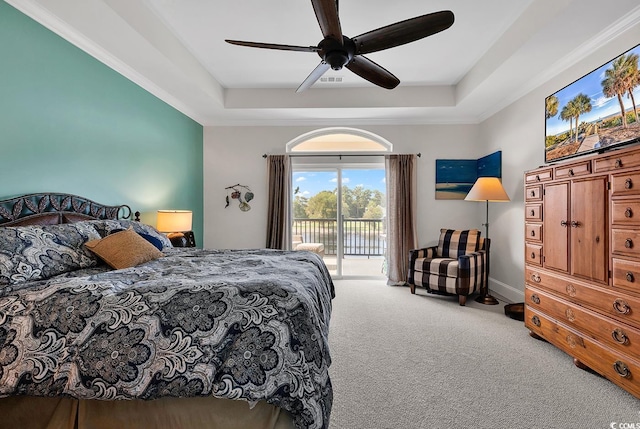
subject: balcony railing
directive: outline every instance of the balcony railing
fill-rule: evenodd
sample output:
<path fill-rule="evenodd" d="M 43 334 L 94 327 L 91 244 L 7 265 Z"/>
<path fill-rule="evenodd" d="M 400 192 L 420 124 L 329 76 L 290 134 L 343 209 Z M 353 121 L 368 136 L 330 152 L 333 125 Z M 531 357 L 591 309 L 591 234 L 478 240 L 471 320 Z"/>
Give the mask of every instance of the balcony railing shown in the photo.
<path fill-rule="evenodd" d="M 384 255 L 386 245 L 383 224 L 383 219 L 342 219 L 344 237 L 343 241 L 344 255 L 378 256 Z M 307 219 L 297 218 L 293 220 L 292 235 L 301 235 L 305 243 L 324 243 L 326 255 L 337 255 L 337 219 Z"/>

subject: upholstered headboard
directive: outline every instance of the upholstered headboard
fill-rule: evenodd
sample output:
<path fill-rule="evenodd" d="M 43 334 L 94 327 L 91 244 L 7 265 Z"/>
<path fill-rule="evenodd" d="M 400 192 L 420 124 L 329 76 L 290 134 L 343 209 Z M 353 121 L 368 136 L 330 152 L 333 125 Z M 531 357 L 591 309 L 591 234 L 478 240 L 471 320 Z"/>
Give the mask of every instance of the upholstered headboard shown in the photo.
<path fill-rule="evenodd" d="M 0 226 L 46 225 L 50 224 L 71 223 L 83 220 L 98 219 L 127 219 L 131 217 L 131 209 L 128 205 L 110 206 L 104 205 L 76 195 L 57 193 L 36 193 L 0 200 Z"/>

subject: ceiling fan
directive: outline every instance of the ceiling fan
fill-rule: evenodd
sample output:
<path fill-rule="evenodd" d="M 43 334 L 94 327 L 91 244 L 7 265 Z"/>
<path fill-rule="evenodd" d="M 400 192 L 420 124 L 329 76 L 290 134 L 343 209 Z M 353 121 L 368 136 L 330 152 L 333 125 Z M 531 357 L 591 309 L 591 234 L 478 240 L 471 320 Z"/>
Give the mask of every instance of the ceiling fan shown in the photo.
<path fill-rule="evenodd" d="M 231 44 L 250 47 L 305 52 L 316 52 L 322 59 L 320 63 L 298 87 L 296 92 L 304 91 L 313 85 L 328 69 L 339 70 L 345 67 L 354 73 L 374 84 L 387 89 L 393 89 L 400 83 L 399 79 L 387 70 L 363 55 L 409 43 L 437 33 L 450 27 L 454 21 L 454 14 L 450 11 L 441 11 L 420 16 L 402 21 L 370 31 L 352 38 L 343 35 L 338 14 L 338 0 L 311 0 L 317 19 L 324 37 L 316 46 L 300 46 L 233 40 L 225 40 Z"/>

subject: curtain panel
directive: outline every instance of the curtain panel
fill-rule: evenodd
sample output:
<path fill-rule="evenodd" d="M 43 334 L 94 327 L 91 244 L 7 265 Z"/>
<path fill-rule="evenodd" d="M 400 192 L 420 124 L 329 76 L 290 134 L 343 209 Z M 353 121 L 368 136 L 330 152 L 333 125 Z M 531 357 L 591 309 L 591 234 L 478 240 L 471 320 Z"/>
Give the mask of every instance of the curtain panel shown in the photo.
<path fill-rule="evenodd" d="M 291 214 L 291 195 L 292 191 L 291 176 L 291 164 L 289 155 L 267 155 L 268 169 L 268 202 L 267 225 L 266 248 L 286 250 L 290 248 L 291 240 L 289 227 L 292 219 Z"/>
<path fill-rule="evenodd" d="M 417 248 L 416 219 L 416 198 L 417 181 L 416 168 L 417 156 L 413 154 L 385 155 L 387 194 L 387 275 L 389 285 L 403 285 L 407 283 L 409 264 L 409 250 Z"/>

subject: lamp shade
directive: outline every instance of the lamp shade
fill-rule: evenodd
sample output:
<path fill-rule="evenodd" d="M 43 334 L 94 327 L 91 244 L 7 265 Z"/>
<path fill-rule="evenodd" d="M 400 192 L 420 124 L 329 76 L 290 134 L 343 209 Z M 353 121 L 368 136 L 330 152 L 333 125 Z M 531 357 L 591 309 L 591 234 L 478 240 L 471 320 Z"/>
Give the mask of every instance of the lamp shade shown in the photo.
<path fill-rule="evenodd" d="M 493 177 L 479 177 L 465 198 L 468 201 L 484 201 L 501 202 L 510 201 L 510 199 L 503 187 L 500 179 Z"/>
<path fill-rule="evenodd" d="M 157 210 L 157 230 L 161 232 L 184 232 L 191 231 L 192 227 L 192 211 L 188 210 Z"/>

